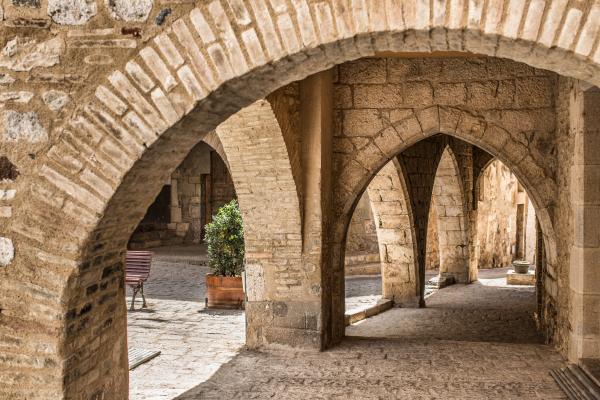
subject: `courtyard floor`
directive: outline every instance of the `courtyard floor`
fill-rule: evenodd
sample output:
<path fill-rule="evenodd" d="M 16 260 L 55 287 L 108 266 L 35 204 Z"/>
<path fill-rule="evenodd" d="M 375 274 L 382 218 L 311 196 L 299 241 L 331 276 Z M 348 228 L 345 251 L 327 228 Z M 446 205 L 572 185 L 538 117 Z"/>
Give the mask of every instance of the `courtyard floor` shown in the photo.
<path fill-rule="evenodd" d="M 533 288 L 506 286 L 503 278 L 504 270 L 480 271 L 480 282 L 470 285 L 456 285 L 440 290 L 428 297 L 426 309 L 393 309 L 346 328 L 348 336 L 341 345 L 322 353 L 285 350 L 258 352 L 243 350 L 245 322 L 243 311 L 209 311 L 204 309 L 203 275 L 208 271 L 203 250 L 180 249 L 156 250 L 150 279 L 146 287 L 149 309 L 128 313 L 128 346 L 149 350 L 161 350 L 161 355 L 130 372 L 130 400 L 269 399 L 566 399 L 547 372 L 564 364 L 562 358 L 536 334 L 531 314 L 535 303 Z M 347 308 L 368 304 L 379 295 L 380 277 L 358 277 L 347 279 Z"/>

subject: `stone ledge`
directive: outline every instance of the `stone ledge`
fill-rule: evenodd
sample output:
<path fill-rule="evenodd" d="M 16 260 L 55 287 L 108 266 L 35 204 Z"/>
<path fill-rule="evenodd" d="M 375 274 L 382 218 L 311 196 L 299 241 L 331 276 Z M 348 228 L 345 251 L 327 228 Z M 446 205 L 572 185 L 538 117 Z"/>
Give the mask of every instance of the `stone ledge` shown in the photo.
<path fill-rule="evenodd" d="M 506 281 L 508 285 L 531 285 L 531 286 L 535 285 L 535 274 L 532 270 L 525 274 L 519 274 L 514 272 L 514 270 L 509 270 L 506 277 Z"/>
<path fill-rule="evenodd" d="M 378 303 L 370 307 L 366 308 L 356 308 L 348 311 L 345 315 L 345 325 L 348 326 L 355 323 L 365 319 L 379 314 L 392 308 L 393 304 L 392 300 L 386 299 L 381 299 Z"/>

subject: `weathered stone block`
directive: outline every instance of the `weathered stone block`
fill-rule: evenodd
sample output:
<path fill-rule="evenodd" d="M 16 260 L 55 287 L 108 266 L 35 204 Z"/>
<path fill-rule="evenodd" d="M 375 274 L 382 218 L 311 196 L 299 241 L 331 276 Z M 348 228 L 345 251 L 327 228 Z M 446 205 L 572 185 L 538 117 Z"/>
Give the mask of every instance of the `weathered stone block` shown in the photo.
<path fill-rule="evenodd" d="M 64 92 L 55 90 L 51 90 L 42 94 L 42 98 L 44 102 L 48 107 L 51 110 L 56 112 L 61 110 L 70 100 L 69 95 Z"/>
<path fill-rule="evenodd" d="M 19 7 L 23 7 L 38 8 L 40 7 L 40 0 L 12 0 L 12 4 Z"/>
<path fill-rule="evenodd" d="M 535 275 L 534 271 L 530 271 L 525 274 L 520 274 L 516 273 L 512 270 L 509 270 L 506 277 L 506 283 L 509 285 L 535 285 Z"/>
<path fill-rule="evenodd" d="M 14 258 L 14 248 L 13 244 L 11 240 L 5 237 L 0 237 L 0 266 L 7 266 L 11 263 Z"/>
<path fill-rule="evenodd" d="M 14 199 L 14 198 L 16 194 L 16 190 L 14 189 L 0 189 L 0 201 L 6 201 Z M 1 176 L 0 178 L 0 182 L 2 180 Z"/>
<path fill-rule="evenodd" d="M 54 22 L 65 25 L 83 25 L 97 13 L 97 7 L 96 0 L 48 0 L 48 14 Z"/>
<path fill-rule="evenodd" d="M 360 83 L 364 84 L 385 83 L 386 79 L 386 59 L 363 59 L 340 65 L 340 83 Z"/>
<path fill-rule="evenodd" d="M 466 88 L 464 83 L 439 83 L 434 86 L 434 98 L 436 103 L 440 105 L 463 105 L 466 101 Z"/>
<path fill-rule="evenodd" d="M 433 100 L 433 90 L 430 82 L 411 82 L 405 84 L 403 90 L 404 104 L 412 106 L 410 107 L 432 104 Z"/>
<path fill-rule="evenodd" d="M 264 269 L 261 264 L 253 264 L 246 264 L 245 269 L 245 278 L 244 283 L 248 301 L 260 301 L 264 300 L 265 296 L 265 282 Z"/>
<path fill-rule="evenodd" d="M 143 22 L 146 21 L 152 9 L 153 4 L 153 0 L 105 0 L 105 3 L 112 17 L 119 20 Z"/>
<path fill-rule="evenodd" d="M 354 90 L 354 105 L 358 108 L 395 108 L 402 105 L 402 90 L 400 86 L 396 85 L 355 85 Z"/>
<path fill-rule="evenodd" d="M 370 136 L 382 129 L 383 127 L 379 112 L 376 110 L 351 110 L 344 112 L 343 129 L 343 133 L 347 136 Z"/>
<path fill-rule="evenodd" d="M 18 141 L 22 140 L 33 143 L 37 142 L 46 141 L 48 137 L 46 130 L 42 125 L 37 113 L 33 112 L 20 112 L 9 110 L 4 112 L 4 120 L 3 135 L 2 137 L 4 141 Z"/>
<path fill-rule="evenodd" d="M 36 67 L 49 67 L 59 63 L 59 57 L 62 53 L 64 49 L 64 45 L 62 39 L 58 37 L 39 43 L 35 40 L 28 40 L 20 37 L 16 37 L 7 43 L 0 54 L 0 67 L 4 67 L 16 71 L 29 71 Z"/>

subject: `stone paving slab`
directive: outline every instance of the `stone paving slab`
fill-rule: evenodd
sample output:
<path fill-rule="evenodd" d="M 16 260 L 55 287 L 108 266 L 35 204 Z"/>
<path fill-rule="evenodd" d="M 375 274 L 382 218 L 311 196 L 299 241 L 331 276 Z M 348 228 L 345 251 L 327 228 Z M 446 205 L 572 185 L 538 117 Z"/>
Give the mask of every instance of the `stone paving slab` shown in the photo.
<path fill-rule="evenodd" d="M 194 249 L 183 251 L 179 249 L 173 250 L 181 258 L 170 258 L 169 249 L 162 248 L 159 254 L 154 258 L 149 279 L 145 286 L 148 308 L 141 309 L 141 295 L 136 302 L 136 311 L 128 313 L 128 346 L 162 351 L 160 355 L 130 372 L 130 400 L 162 400 L 172 399 L 209 378 L 223 364 L 239 353 L 245 342 L 245 316 L 243 311 L 210 311 L 204 309 L 204 275 L 209 271 L 208 267 L 189 263 L 191 259 L 199 259 Z"/>
<path fill-rule="evenodd" d="M 177 400 L 222 399 L 340 399 L 348 400 L 377 399 L 461 399 L 566 399 L 548 373 L 549 369 L 562 365 L 562 358 L 548 346 L 427 340 L 414 340 L 366 339 L 348 338 L 340 346 L 323 353 L 284 351 L 254 352 L 246 351 L 236 356 L 207 381 L 178 397 Z"/>
<path fill-rule="evenodd" d="M 489 277 L 474 285 L 455 285 L 439 291 L 427 299 L 428 309 L 394 309 L 347 328 L 347 335 L 370 336 L 348 338 L 338 347 L 322 353 L 286 350 L 255 352 L 243 350 L 245 335 L 245 317 L 243 311 L 204 311 L 204 275 L 208 270 L 206 266 L 189 264 L 180 259 L 172 263 L 167 254 L 156 258 L 146 289 L 149 308 L 128 313 L 128 339 L 131 346 L 161 350 L 161 355 L 130 372 L 130 400 L 279 399 L 408 399 L 565 399 L 547 371 L 564 365 L 562 359 L 551 347 L 539 343 L 540 339 L 530 321 L 535 298 L 531 289 L 502 286 L 501 271 L 493 271 Z M 348 304 L 361 303 L 360 297 L 377 296 L 380 292 L 380 277 L 367 280 L 347 280 Z"/>
<path fill-rule="evenodd" d="M 245 316 L 243 311 L 211 311 L 203 309 L 205 295 L 204 276 L 210 269 L 202 263 L 206 256 L 202 248 L 177 247 L 152 249 L 154 254 L 150 277 L 144 286 L 149 308 L 141 309 L 141 295 L 136 298 L 136 311 L 128 313 L 128 346 L 162 351 L 160 355 L 130 372 L 130 400 L 154 400 L 171 399 L 205 381 L 225 363 L 241 351 L 245 343 Z M 380 277 L 369 280 L 356 280 L 346 285 L 355 297 L 348 299 L 348 307 L 354 304 L 367 307 L 376 303 L 381 291 Z M 127 305 L 132 300 L 128 296 Z"/>

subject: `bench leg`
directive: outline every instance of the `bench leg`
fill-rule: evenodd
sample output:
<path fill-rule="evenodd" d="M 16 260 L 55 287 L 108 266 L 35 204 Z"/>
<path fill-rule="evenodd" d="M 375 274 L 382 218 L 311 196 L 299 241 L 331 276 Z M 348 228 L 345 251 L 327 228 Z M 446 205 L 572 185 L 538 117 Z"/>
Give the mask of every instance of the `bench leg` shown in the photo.
<path fill-rule="evenodd" d="M 131 302 L 130 311 L 134 311 L 135 310 L 134 306 L 135 300 L 136 295 L 139 289 L 139 285 L 134 286 L 132 285 L 129 286 L 132 288 L 133 293 Z"/>
<path fill-rule="evenodd" d="M 144 289 L 144 285 L 142 281 L 140 285 L 141 294 L 143 299 L 143 303 L 142 308 L 147 308 L 146 299 L 145 300 Z"/>

